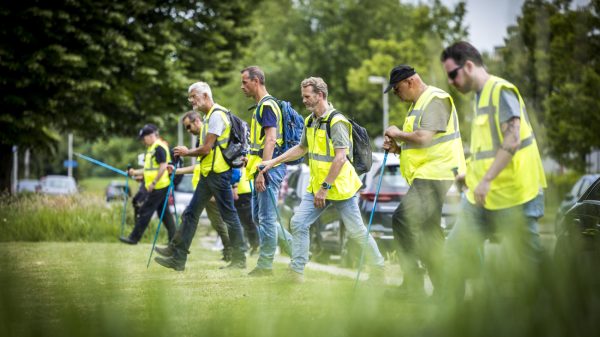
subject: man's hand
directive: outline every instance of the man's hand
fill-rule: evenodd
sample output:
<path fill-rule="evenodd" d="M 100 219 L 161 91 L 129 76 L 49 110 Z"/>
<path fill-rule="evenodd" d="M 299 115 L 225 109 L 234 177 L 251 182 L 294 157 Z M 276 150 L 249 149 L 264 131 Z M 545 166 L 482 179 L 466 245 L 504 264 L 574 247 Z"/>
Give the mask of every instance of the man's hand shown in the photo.
<path fill-rule="evenodd" d="M 234 201 L 237 201 L 239 199 L 238 188 L 239 187 L 233 187 L 232 189 L 233 197 Z"/>
<path fill-rule="evenodd" d="M 187 154 L 189 153 L 189 149 L 185 146 L 178 146 L 173 149 L 173 151 L 175 156 L 183 157 L 188 155 Z"/>
<path fill-rule="evenodd" d="M 170 164 L 167 165 L 167 170 L 170 176 L 170 173 L 171 175 L 174 169 L 174 165 Z"/>
<path fill-rule="evenodd" d="M 455 177 L 455 183 L 459 190 L 459 192 L 461 192 L 465 189 L 466 185 L 466 176 L 463 172 L 462 174 L 457 174 Z"/>
<path fill-rule="evenodd" d="M 274 159 L 272 159 L 270 160 L 262 161 L 258 166 L 258 171 L 259 169 L 260 173 L 264 174 L 271 168 L 275 165 L 275 163 Z"/>
<path fill-rule="evenodd" d="M 264 176 L 262 172 L 261 171 L 257 171 L 257 174 L 255 178 L 255 187 L 256 191 L 261 192 L 267 191 L 266 190 L 266 185 Z"/>
<path fill-rule="evenodd" d="M 150 192 L 151 192 L 155 189 L 155 185 L 157 185 L 153 182 L 151 182 L 151 184 L 147 187 L 147 191 Z"/>
<path fill-rule="evenodd" d="M 390 138 L 395 139 L 393 138 L 398 138 L 402 131 L 396 126 L 392 125 L 385 130 L 384 135 Z"/>
<path fill-rule="evenodd" d="M 476 203 L 481 206 L 485 206 L 485 199 L 490 189 L 490 181 L 483 179 L 475 189 L 474 191 L 474 195 Z"/>
<path fill-rule="evenodd" d="M 397 144 L 395 140 L 387 136 L 385 136 L 383 145 L 383 149 L 390 152 L 391 153 L 399 153 L 400 148 L 398 144 Z"/>
<path fill-rule="evenodd" d="M 314 206 L 317 208 L 324 208 L 326 204 L 326 198 L 328 190 L 321 188 L 320 188 L 318 192 L 314 195 Z"/>
<path fill-rule="evenodd" d="M 129 168 L 127 172 L 130 177 L 136 176 L 135 175 L 135 170 L 133 168 Z"/>

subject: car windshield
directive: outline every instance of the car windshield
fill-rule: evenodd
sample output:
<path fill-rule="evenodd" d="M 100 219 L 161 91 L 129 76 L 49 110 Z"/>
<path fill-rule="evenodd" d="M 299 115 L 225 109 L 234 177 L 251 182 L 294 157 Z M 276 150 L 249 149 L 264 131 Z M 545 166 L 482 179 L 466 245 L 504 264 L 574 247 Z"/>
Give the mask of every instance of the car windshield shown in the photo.
<path fill-rule="evenodd" d="M 381 187 L 381 192 L 393 192 L 401 190 L 404 190 L 408 188 L 408 184 L 401 174 L 399 165 L 386 165 L 383 175 Z M 369 191 L 376 191 L 377 186 L 375 186 L 379 183 L 380 171 L 379 169 L 373 177 L 371 186 L 368 187 Z"/>
<path fill-rule="evenodd" d="M 190 193 L 194 193 L 194 189 L 192 185 L 192 176 L 190 175 L 184 175 L 183 179 L 181 181 L 177 186 L 176 190 L 180 192 Z"/>

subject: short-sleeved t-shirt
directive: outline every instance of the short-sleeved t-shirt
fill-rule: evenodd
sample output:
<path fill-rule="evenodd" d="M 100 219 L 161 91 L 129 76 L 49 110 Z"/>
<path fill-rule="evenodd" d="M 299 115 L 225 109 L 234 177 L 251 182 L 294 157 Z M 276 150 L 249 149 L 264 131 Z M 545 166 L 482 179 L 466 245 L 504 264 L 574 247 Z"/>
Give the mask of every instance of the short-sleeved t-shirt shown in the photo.
<path fill-rule="evenodd" d="M 451 107 L 450 103 L 448 99 L 442 99 L 435 96 L 425 108 L 421 118 L 420 125 L 419 129 L 437 132 L 445 132 L 447 128 L 448 122 L 450 117 Z"/>
<path fill-rule="evenodd" d="M 167 159 L 167 156 L 166 152 L 162 146 L 157 146 L 155 149 L 154 157 L 156 161 L 158 164 L 165 163 Z"/>
<path fill-rule="evenodd" d="M 217 137 L 221 136 L 224 131 L 226 126 L 224 121 L 219 112 L 213 112 L 210 117 L 208 121 L 208 126 L 207 133 L 211 133 L 216 135 Z"/>
<path fill-rule="evenodd" d="M 331 138 L 334 148 L 350 148 L 350 142 L 349 129 L 346 123 L 340 122 L 331 125 Z M 303 147 L 308 147 L 308 144 L 306 132 L 306 127 L 303 131 L 301 138 L 301 143 Z M 313 114 L 313 123 L 308 127 L 316 127 L 320 122 L 323 118 L 315 118 Z"/>
<path fill-rule="evenodd" d="M 520 104 L 515 92 L 509 89 L 502 89 L 500 93 L 499 110 L 499 122 L 504 123 L 515 117 L 520 119 Z M 478 103 L 480 96 L 481 92 L 476 92 L 476 100 Z"/>
<path fill-rule="evenodd" d="M 271 106 L 265 105 L 263 105 L 262 112 L 262 116 L 257 116 L 257 120 L 260 125 L 261 125 L 264 130 L 264 128 L 273 127 L 277 127 L 277 119 L 276 115 Z"/>
<path fill-rule="evenodd" d="M 500 94 L 499 109 L 499 122 L 504 123 L 515 117 L 520 118 L 520 104 L 516 94 L 513 90 L 507 89 L 502 89 Z"/>

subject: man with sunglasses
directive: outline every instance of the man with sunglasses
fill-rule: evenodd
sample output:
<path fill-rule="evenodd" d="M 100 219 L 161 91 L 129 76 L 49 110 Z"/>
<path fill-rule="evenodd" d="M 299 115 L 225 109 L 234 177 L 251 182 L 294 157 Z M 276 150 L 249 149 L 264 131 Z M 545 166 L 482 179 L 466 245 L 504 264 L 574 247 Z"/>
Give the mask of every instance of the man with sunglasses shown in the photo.
<path fill-rule="evenodd" d="M 208 84 L 204 82 L 196 82 L 188 88 L 188 99 L 194 110 L 202 112 L 203 118 L 198 147 L 193 149 L 182 146 L 174 147 L 174 153 L 178 156 L 198 156 L 199 164 L 199 180 L 191 201 L 182 214 L 182 223 L 175 238 L 170 242 L 173 252 L 172 256 L 166 257 L 156 257 L 155 261 L 162 266 L 179 271 L 184 270 L 192 240 L 196 231 L 200 214 L 211 198 L 215 198 L 222 218 L 227 223 L 229 236 L 233 250 L 231 263 L 224 268 L 244 269 L 246 265 L 245 249 L 241 224 L 234 205 L 231 181 L 232 170 L 225 160 L 221 152 L 221 146 L 227 146 L 231 130 L 231 122 L 227 116 L 225 108 L 215 103 L 212 97 L 212 92 Z"/>
<path fill-rule="evenodd" d="M 446 245 L 450 268 L 447 281 L 451 296 L 459 300 L 463 298 L 465 277 L 473 271 L 466 269 L 480 264 L 479 254 L 482 250 L 484 240 L 494 237 L 502 239 L 502 245 L 508 247 L 505 258 L 511 262 L 511 269 L 501 275 L 512 277 L 512 272 L 520 272 L 517 283 L 523 286 L 541 260 L 542 252 L 539 238 L 537 221 L 543 214 L 544 203 L 542 189 L 547 187 L 539 151 L 523 100 L 516 86 L 505 80 L 489 74 L 477 49 L 467 42 L 458 42 L 444 49 L 441 55 L 441 62 L 448 75 L 448 81 L 462 93 L 475 92 L 474 113 L 472 118 L 470 148 L 471 158 L 465 175 L 457 177 L 466 181 L 467 191 L 461 205 L 461 210 L 455 226 L 449 236 Z"/>
<path fill-rule="evenodd" d="M 427 271 L 435 290 L 440 287 L 442 274 L 441 260 L 444 238 L 441 226 L 442 207 L 447 193 L 454 180 L 453 170 L 464 172 L 465 162 L 456 110 L 451 96 L 441 89 L 425 84 L 413 68 L 407 65 L 401 65 L 392 69 L 386 93 L 391 90 L 403 101 L 412 103 L 401 130 L 395 126 L 389 127 L 385 132 L 384 148 L 390 152 L 400 154 L 401 172 L 411 186 L 402 199 L 392 218 L 393 233 L 400 246 L 399 255 L 403 273 L 403 282 L 397 295 L 421 297 L 425 295 L 424 286 L 424 271 L 419 266 L 419 259 Z"/>

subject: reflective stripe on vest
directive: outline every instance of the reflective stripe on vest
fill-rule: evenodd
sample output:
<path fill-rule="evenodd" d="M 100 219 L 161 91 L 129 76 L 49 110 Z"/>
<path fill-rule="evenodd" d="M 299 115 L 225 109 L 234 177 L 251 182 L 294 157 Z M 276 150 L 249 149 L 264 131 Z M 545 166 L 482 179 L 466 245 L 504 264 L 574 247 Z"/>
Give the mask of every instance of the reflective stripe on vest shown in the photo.
<path fill-rule="evenodd" d="M 262 126 L 258 122 L 256 118 L 257 114 L 262 118 L 264 105 L 270 106 L 275 114 L 277 123 L 276 134 L 276 147 L 281 146 L 283 143 L 282 132 L 283 134 L 282 113 L 278 104 L 272 96 L 267 95 L 260 100 L 256 108 L 253 112 L 250 125 L 250 145 L 248 158 L 248 162 L 246 166 L 246 173 L 249 178 L 253 179 L 258 166 L 262 161 L 264 145 L 264 135 Z"/>
<path fill-rule="evenodd" d="M 471 132 L 471 147 L 472 159 L 469 164 L 466 180 L 469 190 L 466 195 L 469 202 L 476 204 L 473 191 L 487 173 L 495 159 L 497 152 L 501 147 L 503 140 L 499 118 L 499 107 L 500 97 L 502 89 L 513 91 L 518 98 L 520 109 L 520 146 L 507 165 L 490 184 L 490 188 L 485 200 L 485 208 L 492 210 L 502 209 L 520 205 L 536 197 L 541 187 L 546 187 L 546 182 L 540 155 L 533 131 L 525 107 L 524 102 L 517 88 L 513 84 L 492 75 L 485 84 L 474 106 L 474 114 Z"/>
<path fill-rule="evenodd" d="M 167 163 L 171 161 L 170 152 L 167 146 L 158 138 L 152 145 L 148 147 L 145 154 L 143 176 L 144 174 L 144 180 L 145 186 L 147 189 L 157 176 L 160 165 L 157 162 L 155 156 L 154 156 L 156 148 L 160 146 L 165 151 L 166 155 L 166 161 Z M 170 180 L 167 169 L 165 170 L 162 176 L 158 180 L 154 188 L 155 189 L 161 189 L 166 187 L 170 185 Z"/>
<path fill-rule="evenodd" d="M 307 188 L 308 193 L 316 193 L 321 187 L 330 170 L 333 161 L 335 157 L 335 151 L 332 141 L 327 133 L 326 123 L 331 114 L 335 110 L 330 110 L 320 119 L 316 119 L 313 114 L 305 119 L 305 127 L 308 146 L 308 153 L 310 173 L 310 182 Z M 347 160 L 343 165 L 340 171 L 326 197 L 329 200 L 345 200 L 353 197 L 362 185 L 362 183 L 350 161 Z M 350 145 L 352 142 L 352 126 L 342 114 L 337 114 L 331 119 L 330 127 L 339 122 L 346 123 L 349 133 Z M 349 156 L 351 148 L 346 148 L 346 155 Z M 313 120 L 313 125 L 308 125 L 309 120 Z"/>
<path fill-rule="evenodd" d="M 208 133 L 209 121 L 212 115 L 216 113 L 221 117 L 225 125 L 225 129 L 220 136 L 216 139 L 214 146 L 206 156 L 201 157 L 199 164 L 200 166 L 200 172 L 203 176 L 207 176 L 209 172 L 221 173 L 230 169 L 230 167 L 224 159 L 219 146 L 224 147 L 228 145 L 231 128 L 231 122 L 228 117 L 224 108 L 215 103 L 208 113 L 204 117 L 204 121 L 201 129 L 201 133 L 199 139 L 199 144 L 202 145 L 206 141 L 206 137 Z"/>
<path fill-rule="evenodd" d="M 432 100 L 436 98 L 449 101 L 451 109 L 445 132 L 439 132 L 434 135 L 431 142 L 423 145 L 405 142 L 401 144 L 402 151 L 400 156 L 402 174 L 411 185 L 415 178 L 434 180 L 454 180 L 453 168 L 457 168 L 460 173 L 464 173 L 466 169 L 457 113 L 451 96 L 443 90 L 429 85 L 412 106 L 403 126 L 403 132 L 413 132 L 420 129 L 422 118 Z"/>

